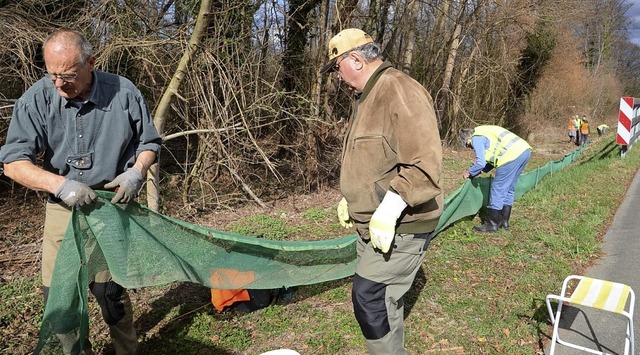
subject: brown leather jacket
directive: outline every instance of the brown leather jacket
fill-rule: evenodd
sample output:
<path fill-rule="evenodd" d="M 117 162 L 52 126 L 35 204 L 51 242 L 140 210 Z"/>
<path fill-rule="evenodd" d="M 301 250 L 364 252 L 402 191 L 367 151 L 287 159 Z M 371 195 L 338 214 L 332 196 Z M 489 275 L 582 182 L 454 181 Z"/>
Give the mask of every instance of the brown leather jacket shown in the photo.
<path fill-rule="evenodd" d="M 399 219 L 398 233 L 424 233 L 433 231 L 443 210 L 444 194 L 441 186 L 442 146 L 432 100 L 425 88 L 406 74 L 391 67 L 390 63 L 384 62 L 368 81 L 362 93 L 356 99 L 343 147 L 340 181 L 340 189 L 348 204 L 350 214 L 360 232 L 364 237 L 368 236 L 368 222 L 389 188 L 399 194 L 408 205 Z"/>

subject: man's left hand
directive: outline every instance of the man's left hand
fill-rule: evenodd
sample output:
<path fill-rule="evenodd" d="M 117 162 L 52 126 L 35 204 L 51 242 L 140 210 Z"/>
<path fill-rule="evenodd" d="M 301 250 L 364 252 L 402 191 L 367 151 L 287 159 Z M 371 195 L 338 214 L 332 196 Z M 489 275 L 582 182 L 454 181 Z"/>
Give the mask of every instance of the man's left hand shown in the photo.
<path fill-rule="evenodd" d="M 108 183 L 103 186 L 107 189 L 117 188 L 116 195 L 111 199 L 111 203 L 126 203 L 137 196 L 143 183 L 143 175 L 137 168 L 131 167 L 121 174 L 117 176 L 114 180 Z"/>

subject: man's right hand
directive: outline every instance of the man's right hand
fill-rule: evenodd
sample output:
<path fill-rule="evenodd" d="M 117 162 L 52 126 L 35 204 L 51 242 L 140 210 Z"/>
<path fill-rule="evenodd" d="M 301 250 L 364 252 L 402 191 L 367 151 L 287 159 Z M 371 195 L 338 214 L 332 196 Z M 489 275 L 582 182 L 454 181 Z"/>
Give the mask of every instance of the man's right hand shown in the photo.
<path fill-rule="evenodd" d="M 66 179 L 55 194 L 56 197 L 61 199 L 66 204 L 71 207 L 79 207 L 90 204 L 96 199 L 97 195 L 89 186 L 80 182 L 74 180 Z"/>

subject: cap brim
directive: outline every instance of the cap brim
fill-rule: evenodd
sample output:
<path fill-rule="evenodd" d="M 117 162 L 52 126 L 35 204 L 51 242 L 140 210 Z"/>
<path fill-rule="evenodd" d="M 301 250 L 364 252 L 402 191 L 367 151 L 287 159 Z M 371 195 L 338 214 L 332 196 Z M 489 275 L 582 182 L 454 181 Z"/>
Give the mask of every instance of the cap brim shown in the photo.
<path fill-rule="evenodd" d="M 329 73 L 335 71 L 335 65 L 337 58 L 337 57 L 331 60 L 321 68 L 320 73 L 323 74 Z"/>

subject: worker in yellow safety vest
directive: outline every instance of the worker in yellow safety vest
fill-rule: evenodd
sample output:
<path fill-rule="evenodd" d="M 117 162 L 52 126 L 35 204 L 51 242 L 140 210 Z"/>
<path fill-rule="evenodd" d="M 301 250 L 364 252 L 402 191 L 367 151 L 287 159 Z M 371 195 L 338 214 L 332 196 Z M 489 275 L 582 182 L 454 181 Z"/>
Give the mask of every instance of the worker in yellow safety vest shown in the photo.
<path fill-rule="evenodd" d="M 475 154 L 475 163 L 462 174 L 464 178 L 473 178 L 483 172 L 487 172 L 495 168 L 496 172 L 490 187 L 489 202 L 487 208 L 487 216 L 482 225 L 473 227 L 476 231 L 489 233 L 496 232 L 500 228 L 509 229 L 509 221 L 515 197 L 515 189 L 518 179 L 530 158 L 531 146 L 523 139 L 506 129 L 498 126 L 485 125 L 470 129 L 463 129 L 459 131 L 459 139 L 465 146 L 474 150 Z"/>
<path fill-rule="evenodd" d="M 609 126 L 605 124 L 600 124 L 602 125 L 597 126 L 597 130 L 598 136 L 601 136 L 606 134 L 606 130 L 610 127 Z"/>
<path fill-rule="evenodd" d="M 582 124 L 582 120 L 581 120 L 579 115 L 574 115 L 574 121 L 573 121 L 576 132 L 576 136 L 575 143 L 576 145 L 580 145 L 581 134 L 580 133 L 580 128 Z"/>

